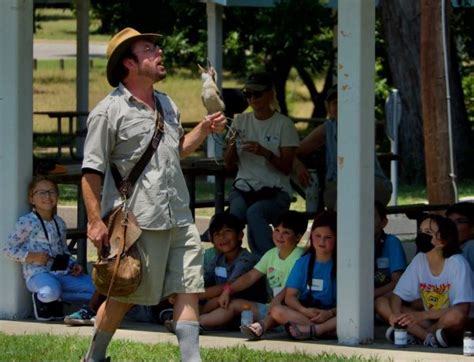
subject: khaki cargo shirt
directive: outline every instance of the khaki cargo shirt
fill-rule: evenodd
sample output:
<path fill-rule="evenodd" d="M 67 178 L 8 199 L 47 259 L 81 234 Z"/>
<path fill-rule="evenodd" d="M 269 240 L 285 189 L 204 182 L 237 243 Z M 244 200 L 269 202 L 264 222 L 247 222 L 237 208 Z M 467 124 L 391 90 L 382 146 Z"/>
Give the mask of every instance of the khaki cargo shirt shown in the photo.
<path fill-rule="evenodd" d="M 114 163 L 122 176 L 128 175 L 148 146 L 154 132 L 157 112 L 150 109 L 132 95 L 123 84 L 121 84 L 101 101 L 90 114 L 87 122 L 88 128 L 84 151 L 83 169 L 93 169 L 105 175 L 102 193 L 101 204 L 103 216 L 122 201 L 116 187 L 110 169 L 110 162 Z M 162 230 L 188 225 L 194 222 L 189 207 L 189 194 L 180 165 L 179 143 L 184 134 L 180 121 L 179 111 L 173 101 L 165 94 L 155 90 L 155 98 L 160 101 L 164 115 L 164 133 L 158 148 L 136 183 L 128 204 L 143 229 Z"/>

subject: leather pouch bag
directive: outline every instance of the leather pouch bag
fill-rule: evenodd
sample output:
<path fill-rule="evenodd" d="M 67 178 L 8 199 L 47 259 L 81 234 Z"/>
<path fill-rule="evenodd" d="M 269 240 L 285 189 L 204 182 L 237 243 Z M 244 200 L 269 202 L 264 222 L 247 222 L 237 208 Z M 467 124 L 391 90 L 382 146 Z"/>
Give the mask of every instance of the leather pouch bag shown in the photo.
<path fill-rule="evenodd" d="M 109 247 L 103 248 L 99 254 L 97 262 L 93 266 L 92 278 L 97 289 L 101 294 L 117 297 L 130 295 L 138 288 L 141 278 L 141 266 L 140 253 L 135 243 L 141 234 L 141 230 L 133 214 L 130 210 L 124 210 L 123 206 L 118 206 L 111 211 L 103 220 L 108 227 L 109 243 Z"/>
<path fill-rule="evenodd" d="M 155 130 L 152 139 L 144 153 L 134 166 L 127 177 L 122 177 L 116 165 L 112 163 L 110 164 L 111 172 L 116 186 L 124 201 L 121 205 L 115 208 L 103 219 L 108 228 L 109 246 L 100 250 L 98 260 L 93 266 L 92 278 L 97 289 L 100 293 L 107 296 L 106 304 L 110 296 L 117 297 L 130 295 L 139 287 L 141 279 L 141 267 L 140 254 L 136 242 L 141 234 L 141 230 L 134 215 L 126 206 L 126 200 L 130 197 L 135 183 L 157 149 L 163 134 L 163 112 L 160 102 L 156 99 L 157 114 Z"/>

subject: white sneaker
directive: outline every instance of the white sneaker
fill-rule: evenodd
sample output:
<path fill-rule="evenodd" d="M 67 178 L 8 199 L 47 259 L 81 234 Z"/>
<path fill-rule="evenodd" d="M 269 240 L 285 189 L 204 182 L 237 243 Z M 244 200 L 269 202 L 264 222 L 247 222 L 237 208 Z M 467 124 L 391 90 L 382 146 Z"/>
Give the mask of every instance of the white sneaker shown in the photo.
<path fill-rule="evenodd" d="M 385 337 L 389 342 L 394 343 L 394 333 L 395 331 L 394 327 L 391 326 L 386 330 Z"/>
<path fill-rule="evenodd" d="M 440 347 L 447 348 L 449 345 L 445 334 L 443 329 L 437 329 L 435 333 L 435 338 L 437 342 Z"/>

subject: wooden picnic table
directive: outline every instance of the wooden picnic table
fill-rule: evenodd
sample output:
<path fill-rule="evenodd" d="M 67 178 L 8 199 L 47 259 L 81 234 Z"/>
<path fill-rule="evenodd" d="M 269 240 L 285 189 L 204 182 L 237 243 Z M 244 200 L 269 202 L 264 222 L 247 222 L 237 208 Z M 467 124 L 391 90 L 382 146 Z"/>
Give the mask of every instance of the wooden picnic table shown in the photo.
<path fill-rule="evenodd" d="M 75 143 L 74 141 L 81 131 L 77 129 L 77 124 L 74 128 L 74 120 L 77 121 L 78 117 L 87 117 L 89 112 L 65 111 L 38 111 L 32 113 L 35 115 L 45 115 L 52 119 L 56 119 L 56 131 L 46 133 L 46 135 L 53 135 L 56 139 L 56 145 L 57 149 L 56 158 L 58 161 L 62 155 L 62 148 L 64 145 L 68 145 L 71 158 L 76 160 L 80 159 L 74 150 Z M 63 132 L 62 123 L 63 118 L 68 120 L 68 125 L 67 132 Z M 42 135 L 42 133 L 36 133 L 35 136 Z"/>

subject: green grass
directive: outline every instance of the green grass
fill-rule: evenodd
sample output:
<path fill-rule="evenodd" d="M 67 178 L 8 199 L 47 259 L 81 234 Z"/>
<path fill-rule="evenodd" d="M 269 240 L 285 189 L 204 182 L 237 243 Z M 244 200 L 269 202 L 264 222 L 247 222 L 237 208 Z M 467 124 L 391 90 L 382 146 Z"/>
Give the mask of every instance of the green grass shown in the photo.
<path fill-rule="evenodd" d="M 76 60 L 65 60 L 63 70 L 59 65 L 59 60 L 39 60 L 34 75 L 33 92 L 34 102 L 33 107 L 35 112 L 40 111 L 70 111 L 76 109 L 76 100 L 75 96 L 76 86 Z M 182 122 L 193 122 L 201 120 L 206 113 L 201 101 L 200 95 L 202 82 L 198 71 L 181 70 L 169 71 L 167 78 L 155 86 L 156 88 L 170 95 L 180 110 Z M 93 66 L 90 70 L 89 79 L 89 104 L 91 109 L 113 89 L 108 85 L 105 74 L 106 64 L 105 59 L 93 59 Z M 51 132 L 56 130 L 56 120 L 43 115 L 34 115 L 33 128 L 35 132 Z M 238 87 L 242 86 L 242 81 L 227 74 L 223 87 Z M 61 126 L 66 127 L 67 124 L 65 120 Z"/>
<path fill-rule="evenodd" d="M 36 31 L 34 35 L 34 40 L 76 40 L 77 30 L 75 14 L 69 9 L 62 9 L 42 8 L 36 10 Z M 99 25 L 99 21 L 91 17 L 89 29 L 91 41 L 107 41 L 111 37 L 108 35 L 97 34 L 97 30 Z"/>
<path fill-rule="evenodd" d="M 83 355 L 87 348 L 90 339 L 86 337 L 72 336 L 59 336 L 46 334 L 13 336 L 0 333 L 0 360 L 11 361 L 78 361 Z M 201 355 L 204 361 L 313 361 L 378 361 L 374 358 L 366 359 L 357 356 L 347 357 L 333 354 L 323 353 L 316 355 L 312 355 L 304 353 L 284 353 L 249 349 L 243 346 L 226 348 L 201 348 Z M 179 361 L 179 350 L 177 346 L 168 343 L 146 344 L 114 339 L 111 344 L 108 353 L 113 361 Z"/>

